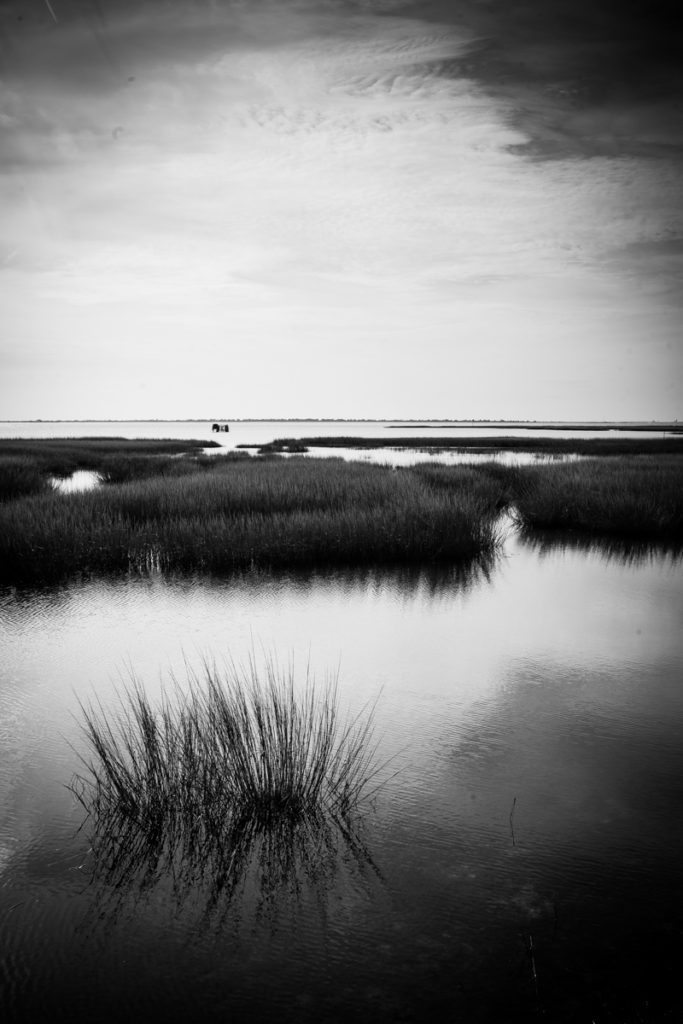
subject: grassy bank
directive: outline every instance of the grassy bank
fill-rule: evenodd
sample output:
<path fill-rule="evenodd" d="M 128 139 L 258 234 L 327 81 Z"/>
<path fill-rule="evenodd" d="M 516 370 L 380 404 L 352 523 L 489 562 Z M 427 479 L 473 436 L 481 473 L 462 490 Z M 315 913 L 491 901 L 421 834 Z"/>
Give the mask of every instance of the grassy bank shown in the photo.
<path fill-rule="evenodd" d="M 175 460 L 169 472 L 163 458 L 148 458 L 147 476 L 82 493 L 62 494 L 43 490 L 34 475 L 36 493 L 10 496 L 0 504 L 0 581 L 7 583 L 44 583 L 83 573 L 157 569 L 224 573 L 252 567 L 277 568 L 343 566 L 351 567 L 462 563 L 494 552 L 498 543 L 497 515 L 508 507 L 524 530 L 572 531 L 591 537 L 609 537 L 683 544 L 683 460 L 678 456 L 632 456 L 518 467 L 489 462 L 474 466 L 448 466 L 430 463 L 402 469 L 337 460 L 241 456 L 217 459 L 197 457 Z"/>
<path fill-rule="evenodd" d="M 7 582 L 53 580 L 76 573 L 150 568 L 223 571 L 253 566 L 270 567 L 399 564 L 466 559 L 494 551 L 497 540 L 495 517 L 502 486 L 495 478 L 473 473 L 453 477 L 450 487 L 431 479 L 428 474 L 332 460 L 223 460 L 198 466 L 176 477 L 157 476 L 80 494 L 48 494 L 18 499 L 0 506 L 0 578 Z"/>
<path fill-rule="evenodd" d="M 104 482 L 116 482 L 165 473 L 174 474 L 185 472 L 185 465 L 177 456 L 188 455 L 197 456 L 205 447 L 221 447 L 212 441 L 192 440 L 132 440 L 121 438 L 68 438 L 35 440 L 17 439 L 0 439 L 0 501 L 30 494 L 45 493 L 51 488 L 51 477 L 65 478 L 80 470 L 97 471 Z"/>
<path fill-rule="evenodd" d="M 585 534 L 600 534 L 637 540 L 656 539 L 670 541 L 683 541 L 683 459 L 676 457 L 654 459 L 641 456 L 637 457 L 552 464 L 538 467 L 521 467 L 512 475 L 510 492 L 518 522 L 527 530 L 539 528 L 578 531 Z"/>
<path fill-rule="evenodd" d="M 552 431 L 612 431 L 616 430 L 643 433 L 662 432 L 683 434 L 683 425 L 676 421 L 647 422 L 637 421 L 584 421 L 555 422 L 541 421 L 452 421 L 448 423 L 438 422 L 412 422 L 405 424 L 387 424 L 387 429 L 394 430 L 409 428 L 432 429 L 438 430 L 447 429 L 460 429 L 476 427 L 484 429 L 518 429 Z"/>
<path fill-rule="evenodd" d="M 262 452 L 302 452 L 308 448 L 385 449 L 461 450 L 471 452 L 517 451 L 547 454 L 578 454 L 587 456 L 683 454 L 683 437 L 641 438 L 574 438 L 497 436 L 477 437 L 430 437 L 419 439 L 413 437 L 365 437 L 340 436 L 336 437 L 311 437 L 304 440 L 292 438 L 277 439 L 258 448 Z M 240 445 L 245 448 L 256 446 Z"/>

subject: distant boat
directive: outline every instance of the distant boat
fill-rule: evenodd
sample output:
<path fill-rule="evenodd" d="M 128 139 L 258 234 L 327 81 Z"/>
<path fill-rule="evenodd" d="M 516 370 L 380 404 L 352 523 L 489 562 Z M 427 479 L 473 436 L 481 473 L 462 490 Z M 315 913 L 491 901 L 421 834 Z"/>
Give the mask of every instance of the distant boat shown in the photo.
<path fill-rule="evenodd" d="M 226 424 L 222 425 L 217 423 L 213 423 L 212 428 L 212 432 L 229 432 L 229 425 Z"/>

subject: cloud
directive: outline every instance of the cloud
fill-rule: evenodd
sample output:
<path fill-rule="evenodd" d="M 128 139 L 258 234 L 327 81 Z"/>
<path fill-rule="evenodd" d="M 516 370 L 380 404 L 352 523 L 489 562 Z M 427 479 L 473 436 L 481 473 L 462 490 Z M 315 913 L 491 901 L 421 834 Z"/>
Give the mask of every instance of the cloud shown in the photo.
<path fill-rule="evenodd" d="M 511 380 L 517 365 L 526 395 L 533 393 L 528 378 L 541 357 L 571 347 L 585 359 L 595 347 L 613 357 L 619 336 L 633 338 L 648 318 L 667 340 L 673 335 L 655 293 L 644 286 L 648 267 L 669 284 L 665 302 L 674 308 L 673 252 L 659 248 L 656 266 L 647 247 L 683 232 L 680 176 L 676 159 L 645 160 L 637 155 L 534 161 L 525 156 L 531 137 L 519 129 L 512 94 L 495 96 L 463 69 L 476 50 L 476 31 L 416 16 L 416 7 L 337 4 L 153 4 L 100 6 L 101 18 L 82 19 L 60 4 L 58 26 L 37 19 L 16 42 L 0 107 L 0 127 L 5 133 L 0 179 L 3 216 L 0 278 L 10 299 L 10 332 L 16 343 L 59 347 L 77 335 L 96 339 L 102 353 L 133 361 L 136 345 L 157 346 L 168 362 L 190 334 L 197 352 L 236 352 L 232 340 L 221 347 L 220 338 L 247 338 L 254 360 L 287 371 L 274 354 L 279 343 L 304 351 L 313 337 L 332 360 L 352 348 L 372 372 L 368 395 L 388 358 L 396 360 L 396 384 L 406 388 L 415 337 L 445 368 L 466 365 L 474 379 L 496 360 Z M 607 387 L 610 359 L 606 357 L 595 394 Z"/>

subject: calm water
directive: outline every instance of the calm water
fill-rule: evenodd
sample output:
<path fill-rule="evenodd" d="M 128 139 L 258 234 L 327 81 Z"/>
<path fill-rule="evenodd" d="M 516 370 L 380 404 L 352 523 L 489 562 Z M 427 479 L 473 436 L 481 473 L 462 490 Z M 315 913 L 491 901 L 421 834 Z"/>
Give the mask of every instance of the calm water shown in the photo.
<path fill-rule="evenodd" d="M 231 423 L 228 433 L 213 433 L 211 421 L 158 421 L 114 422 L 110 421 L 40 422 L 6 422 L 0 422 L 0 438 L 101 437 L 200 439 L 217 441 L 227 452 L 241 445 L 262 445 L 279 438 L 305 438 L 339 436 L 384 438 L 389 442 L 398 436 L 423 441 L 426 450 L 375 449 L 311 448 L 308 454 L 312 457 L 332 457 L 399 466 L 431 461 L 454 465 L 494 460 L 509 465 L 525 465 L 554 458 L 573 459 L 577 456 L 549 456 L 528 452 L 503 451 L 496 453 L 429 451 L 429 441 L 441 435 L 449 437 L 466 436 L 480 437 L 493 435 L 527 437 L 585 438 L 613 436 L 624 438 L 633 437 L 663 437 L 662 431 L 583 431 L 566 428 L 560 430 L 538 429 L 514 425 L 462 425 L 455 427 L 448 423 L 429 427 L 392 421 L 350 422 L 346 421 L 242 421 Z M 66 484 L 66 489 L 82 489 L 82 481 Z M 208 454 L 218 454 L 213 448 Z"/>
<path fill-rule="evenodd" d="M 80 492 L 92 490 L 98 488 L 101 484 L 101 478 L 97 472 L 88 470 L 77 470 L 69 476 L 64 478 L 51 477 L 51 482 L 54 489 L 59 492 L 64 494 Z"/>
<path fill-rule="evenodd" d="M 0 591 L 2 662 L 0 695 L 0 1019 L 10 1021 L 228 1020 L 329 1021 L 513 1020 L 656 1021 L 678 1001 L 677 954 L 680 950 L 683 768 L 683 567 L 664 555 L 528 545 L 513 537 L 491 571 L 463 576 L 420 572 L 255 576 L 219 581 L 153 578 L 86 582 L 44 591 Z M 381 747 L 398 769 L 367 813 L 363 837 L 371 861 L 340 847 L 294 891 L 250 877 L 232 902 L 222 901 L 211 879 L 188 886 L 162 876 L 144 889 L 96 875 L 82 814 L 65 787 L 79 763 L 78 701 L 96 694 L 107 708 L 130 664 L 153 693 L 172 670 L 181 678 L 205 656 L 243 658 L 260 645 L 304 669 L 309 658 L 319 676 L 339 668 L 342 703 L 354 711 L 376 696 Z"/>
<path fill-rule="evenodd" d="M 274 421 L 231 421 L 229 433 L 212 433 L 212 421 L 120 421 L 0 422 L 0 438 L 22 437 L 29 438 L 102 436 L 100 437 L 208 439 L 216 441 L 226 448 L 233 448 L 241 444 L 260 445 L 278 438 L 300 438 L 340 436 L 384 438 L 389 442 L 396 437 L 409 437 L 424 440 L 427 445 L 430 439 L 441 436 L 454 437 L 461 436 L 480 437 L 493 435 L 527 437 L 531 436 L 564 438 L 619 437 L 663 437 L 662 430 L 638 431 L 617 429 L 608 431 L 536 428 L 511 424 L 462 424 L 456 427 L 447 422 L 427 426 L 399 421 Z"/>

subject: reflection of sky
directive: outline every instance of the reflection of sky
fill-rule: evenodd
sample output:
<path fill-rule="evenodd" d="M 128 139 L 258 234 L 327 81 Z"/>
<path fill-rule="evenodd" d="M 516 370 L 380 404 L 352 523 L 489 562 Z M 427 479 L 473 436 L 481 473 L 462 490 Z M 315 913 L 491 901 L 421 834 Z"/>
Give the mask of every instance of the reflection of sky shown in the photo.
<path fill-rule="evenodd" d="M 104 708 L 116 706 L 113 687 L 125 683 L 132 665 L 152 696 L 173 670 L 182 681 L 187 663 L 198 668 L 205 655 L 244 662 L 254 648 L 276 654 L 283 666 L 292 658 L 302 679 L 309 661 L 318 682 L 339 670 L 341 705 L 356 711 L 375 698 L 380 757 L 394 756 L 401 775 L 381 794 L 370 818 L 373 849 L 394 888 L 404 886 L 409 913 L 437 914 L 444 898 L 466 901 L 461 926 L 469 929 L 472 900 L 477 922 L 483 913 L 550 915 L 546 869 L 562 873 L 564 887 L 580 886 L 577 864 L 627 857 L 632 865 L 661 858 L 662 819 L 668 820 L 679 757 L 681 642 L 681 564 L 654 556 L 634 564 L 559 547 L 540 552 L 512 539 L 494 572 L 461 583 L 437 570 L 249 577 L 223 582 L 145 580 L 75 584 L 38 593 L 4 592 L 0 604 L 3 677 L 1 689 L 0 851 L 6 848 L 10 903 L 25 899 L 24 872 L 49 913 L 62 913 L 68 930 L 71 910 L 46 895 L 83 887 L 76 829 L 82 814 L 64 787 L 78 765 L 77 699 L 101 698 Z M 508 818 L 514 796 L 517 847 L 512 851 Z M 506 903 L 525 897 L 517 911 Z M 524 858 L 520 867 L 508 859 L 511 854 Z"/>
<path fill-rule="evenodd" d="M 365 3 L 117 3 L 33 2 L 3 5 L 2 196 L 3 408 L 6 416 L 359 415 L 590 417 L 675 417 L 679 408 L 680 130 L 671 112 L 676 83 L 655 25 L 644 31 L 605 3 L 584 23 L 558 0 L 536 19 L 516 5 Z"/>
<path fill-rule="evenodd" d="M 537 549 L 512 539 L 493 572 L 460 583 L 437 569 L 246 577 L 223 581 L 169 580 L 93 581 L 32 592 L 4 590 L 0 596 L 0 640 L 3 650 L 0 720 L 0 864 L 7 848 L 2 897 L 14 908 L 2 920 L 17 956 L 11 966 L 22 997 L 60 987 L 118 999 L 127 992 L 138 1011 L 141 995 L 169 993 L 215 1004 L 216 978 L 239 1004 L 240 986 L 255 986 L 248 1000 L 272 1007 L 295 988 L 362 1002 L 365 986 L 397 994 L 405 977 L 415 979 L 418 1003 L 465 980 L 503 986 L 508 1005 L 520 931 L 534 932 L 548 987 L 571 972 L 572 952 L 590 975 L 601 955 L 625 957 L 624 926 L 636 935 L 637 962 L 656 945 L 663 921 L 672 933 L 678 923 L 671 891 L 680 870 L 680 837 L 674 827 L 681 763 L 681 562 L 655 556 L 628 561 L 560 546 Z M 240 942 L 233 922 L 216 942 L 194 899 L 183 916 L 176 912 L 177 881 L 163 876 L 151 899 L 119 890 L 121 917 L 101 918 L 108 909 L 87 885 L 86 838 L 74 834 L 82 814 L 63 787 L 77 766 L 77 700 L 96 695 L 110 708 L 114 687 L 132 664 L 152 695 L 172 668 L 180 679 L 207 654 L 244 660 L 261 643 L 285 664 L 291 656 L 303 674 L 309 661 L 318 681 L 339 667 L 341 703 L 355 710 L 376 697 L 381 754 L 395 754 L 401 773 L 380 795 L 368 818 L 368 842 L 383 876 L 366 886 L 343 872 L 331 882 L 330 897 L 287 914 L 271 940 L 245 916 L 248 940 Z M 428 958 L 430 976 L 420 974 L 420 955 Z M 253 894 L 249 889 L 241 905 L 246 916 Z M 481 1019 L 505 1020 L 505 1009 Z"/>
<path fill-rule="evenodd" d="M 339 667 L 342 697 L 356 708 L 383 690 L 377 715 L 388 749 L 411 746 L 410 761 L 428 763 L 442 738 L 454 739 L 513 698 L 513 679 L 535 682 L 564 675 L 580 679 L 590 705 L 590 678 L 608 679 L 610 713 L 622 705 L 627 718 L 642 675 L 682 662 L 678 623 L 681 617 L 680 564 L 654 558 L 631 564 L 567 549 L 540 554 L 513 539 L 489 578 L 475 576 L 468 587 L 427 573 L 324 575 L 311 578 L 258 576 L 226 583 L 164 583 L 161 578 L 125 583 L 72 585 L 25 598 L 5 592 L 0 610 L 3 657 L 2 721 L 6 722 L 4 763 L 16 783 L 16 775 L 27 770 L 33 799 L 61 786 L 54 769 L 69 774 L 73 758 L 65 741 L 74 741 L 76 699 L 98 693 L 106 703 L 131 664 L 154 693 L 170 670 L 185 678 L 185 660 L 198 667 L 203 656 L 246 658 L 254 644 L 275 652 L 285 664 L 291 655 L 303 673 L 308 660 L 320 676 Z M 45 786 L 36 784 L 45 773 Z"/>

